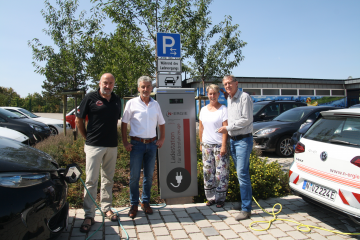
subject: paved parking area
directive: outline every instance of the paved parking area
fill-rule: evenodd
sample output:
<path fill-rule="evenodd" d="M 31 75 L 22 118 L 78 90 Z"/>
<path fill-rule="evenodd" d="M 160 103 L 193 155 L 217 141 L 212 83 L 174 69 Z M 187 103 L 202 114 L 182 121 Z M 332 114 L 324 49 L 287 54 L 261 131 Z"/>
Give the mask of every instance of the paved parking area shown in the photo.
<path fill-rule="evenodd" d="M 342 235 L 317 229 L 313 229 L 308 233 L 301 232 L 296 229 L 297 223 L 278 220 L 272 223 L 270 229 L 263 231 L 255 231 L 249 228 L 249 224 L 254 221 L 266 221 L 274 218 L 263 211 L 254 203 L 251 219 L 240 221 L 234 220 L 239 211 L 232 209 L 234 203 L 227 202 L 223 208 L 209 207 L 203 203 L 195 204 L 189 204 L 169 205 L 164 208 L 156 209 L 152 215 L 146 215 L 140 210 L 136 218 L 132 219 L 127 216 L 128 209 L 122 208 L 118 208 L 121 223 L 131 239 L 149 240 L 186 239 L 200 240 L 205 239 L 213 240 L 224 239 L 263 240 L 279 239 L 283 240 L 302 239 L 360 239 L 360 237 Z M 345 218 L 323 210 L 307 203 L 297 196 L 290 195 L 282 198 L 273 198 L 266 200 L 260 200 L 259 204 L 268 211 L 272 211 L 272 206 L 276 203 L 282 204 L 282 211 L 277 216 L 277 218 L 291 220 L 336 231 L 355 233 L 353 232 L 360 232 L 360 227 L 349 220 Z M 89 236 L 80 232 L 79 229 L 84 217 L 84 213 L 82 209 L 71 209 L 68 230 L 61 235 L 59 239 L 64 240 L 83 240 Z M 126 239 L 126 235 L 117 222 L 112 222 L 106 219 L 105 223 L 102 227 L 91 239 L 113 240 L 118 239 Z M 99 214 L 95 219 L 97 223 L 91 228 L 92 234 L 101 224 L 102 218 Z M 258 229 L 266 229 L 269 223 L 261 223 L 252 227 Z"/>

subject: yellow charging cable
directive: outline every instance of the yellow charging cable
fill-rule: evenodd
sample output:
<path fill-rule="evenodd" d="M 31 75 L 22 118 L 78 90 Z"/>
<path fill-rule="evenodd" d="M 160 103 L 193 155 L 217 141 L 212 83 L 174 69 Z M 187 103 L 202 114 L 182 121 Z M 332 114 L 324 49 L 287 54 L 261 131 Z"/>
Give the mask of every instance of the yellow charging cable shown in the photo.
<path fill-rule="evenodd" d="M 254 221 L 249 224 L 249 226 L 252 230 L 257 231 L 264 231 L 268 230 L 271 226 L 272 222 L 276 221 L 277 220 L 286 221 L 296 223 L 298 224 L 297 229 L 298 231 L 305 232 L 310 232 L 312 227 L 313 228 L 320 229 L 326 231 L 338 234 L 347 235 L 360 235 L 360 233 L 345 233 L 331 230 L 315 226 L 303 224 L 299 222 L 287 219 L 281 219 L 276 217 L 276 215 L 280 213 L 282 209 L 282 205 L 279 203 L 274 204 L 273 209 L 272 207 L 272 212 L 270 213 L 261 207 L 254 197 L 253 198 L 253 199 L 259 208 L 260 208 L 265 212 L 273 216 L 273 219 L 266 221 Z M 258 223 L 268 223 L 268 227 L 265 229 L 256 229 L 251 226 Z M 276 212 L 275 212 L 276 206 L 278 206 L 281 208 Z"/>

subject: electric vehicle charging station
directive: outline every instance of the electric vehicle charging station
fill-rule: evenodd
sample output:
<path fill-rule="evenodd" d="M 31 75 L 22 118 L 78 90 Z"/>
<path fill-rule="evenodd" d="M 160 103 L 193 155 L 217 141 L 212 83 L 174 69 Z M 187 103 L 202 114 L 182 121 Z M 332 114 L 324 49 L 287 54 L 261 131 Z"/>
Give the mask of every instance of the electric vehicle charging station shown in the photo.
<path fill-rule="evenodd" d="M 158 150 L 160 197 L 163 199 L 190 197 L 198 195 L 197 173 L 196 144 L 196 123 L 195 100 L 195 89 L 191 88 L 158 88 L 156 91 L 156 100 L 160 105 L 162 113 L 166 122 L 165 127 L 165 140 L 163 146 Z"/>

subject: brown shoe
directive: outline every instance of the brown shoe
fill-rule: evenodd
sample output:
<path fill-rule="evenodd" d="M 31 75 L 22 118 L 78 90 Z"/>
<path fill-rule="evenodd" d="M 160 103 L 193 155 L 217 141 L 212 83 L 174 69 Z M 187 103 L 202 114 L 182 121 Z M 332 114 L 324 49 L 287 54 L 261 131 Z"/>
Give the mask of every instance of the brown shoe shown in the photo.
<path fill-rule="evenodd" d="M 154 213 L 153 212 L 152 208 L 151 208 L 149 203 L 141 203 L 141 207 L 142 209 L 145 213 L 150 215 Z"/>
<path fill-rule="evenodd" d="M 135 218 L 137 214 L 138 210 L 138 206 L 132 205 L 130 209 L 128 214 L 130 218 Z"/>

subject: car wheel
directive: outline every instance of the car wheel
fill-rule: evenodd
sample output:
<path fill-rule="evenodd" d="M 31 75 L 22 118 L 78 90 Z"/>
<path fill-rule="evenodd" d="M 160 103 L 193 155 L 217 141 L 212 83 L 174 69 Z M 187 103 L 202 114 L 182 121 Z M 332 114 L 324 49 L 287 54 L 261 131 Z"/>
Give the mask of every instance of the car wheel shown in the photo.
<path fill-rule="evenodd" d="M 51 136 L 54 136 L 58 134 L 58 132 L 56 128 L 52 126 L 49 126 L 51 134 Z"/>
<path fill-rule="evenodd" d="M 276 152 L 279 156 L 284 157 L 288 157 L 292 155 L 293 155 L 293 146 L 291 144 L 291 137 L 287 136 L 284 136 L 279 139 L 276 149 Z"/>

